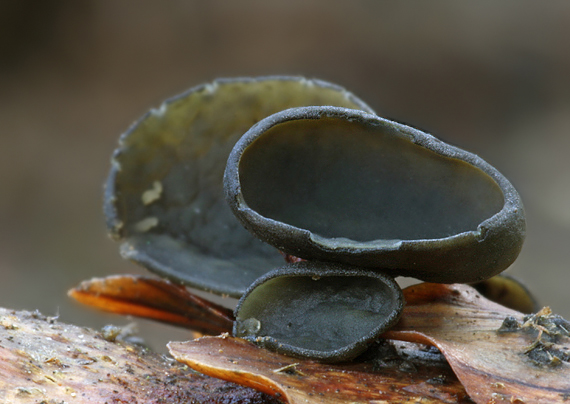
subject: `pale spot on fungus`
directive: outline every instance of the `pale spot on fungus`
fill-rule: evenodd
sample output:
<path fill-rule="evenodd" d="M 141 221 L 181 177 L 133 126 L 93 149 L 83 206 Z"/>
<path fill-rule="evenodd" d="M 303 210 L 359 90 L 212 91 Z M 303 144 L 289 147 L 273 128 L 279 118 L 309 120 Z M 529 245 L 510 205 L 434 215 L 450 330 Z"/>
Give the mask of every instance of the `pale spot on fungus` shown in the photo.
<path fill-rule="evenodd" d="M 142 201 L 144 205 L 148 205 L 159 199 L 160 199 L 163 189 L 162 185 L 160 181 L 154 181 L 153 184 L 152 188 L 143 192 L 142 197 Z"/>
<path fill-rule="evenodd" d="M 154 217 L 148 217 L 144 219 L 135 224 L 134 229 L 138 232 L 143 233 L 147 232 L 158 225 L 158 218 Z"/>
<path fill-rule="evenodd" d="M 162 117 L 167 111 L 167 107 L 168 107 L 167 103 L 162 103 L 159 108 L 155 108 L 151 109 L 151 113 L 156 116 Z"/>

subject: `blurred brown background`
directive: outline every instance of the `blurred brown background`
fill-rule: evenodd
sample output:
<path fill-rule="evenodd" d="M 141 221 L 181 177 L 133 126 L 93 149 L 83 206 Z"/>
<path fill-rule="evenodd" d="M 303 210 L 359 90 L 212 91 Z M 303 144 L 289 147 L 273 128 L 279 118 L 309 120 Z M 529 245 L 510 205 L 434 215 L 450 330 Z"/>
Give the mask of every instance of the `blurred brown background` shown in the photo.
<path fill-rule="evenodd" d="M 59 315 L 62 320 L 95 327 L 111 322 L 125 325 L 127 319 L 101 315 L 68 301 L 66 290 L 85 278 L 131 272 L 146 273 L 120 258 L 117 245 L 106 237 L 101 207 L 103 183 L 118 136 L 146 110 L 189 87 L 223 76 L 249 76 L 275 74 L 297 74 L 325 79 L 343 85 L 364 99 L 382 116 L 415 125 L 482 156 L 512 180 L 526 203 L 529 235 L 522 254 L 509 271 L 528 282 L 543 304 L 570 318 L 569 280 L 570 230 L 570 2 L 492 1 L 462 2 L 451 1 L 405 2 L 318 0 L 312 1 L 239 1 L 61 0 L 2 0 L 0 7 L 0 306 L 39 310 L 48 315 Z M 179 338 L 186 334 L 139 321 L 144 332 L 160 333 L 165 340 Z"/>

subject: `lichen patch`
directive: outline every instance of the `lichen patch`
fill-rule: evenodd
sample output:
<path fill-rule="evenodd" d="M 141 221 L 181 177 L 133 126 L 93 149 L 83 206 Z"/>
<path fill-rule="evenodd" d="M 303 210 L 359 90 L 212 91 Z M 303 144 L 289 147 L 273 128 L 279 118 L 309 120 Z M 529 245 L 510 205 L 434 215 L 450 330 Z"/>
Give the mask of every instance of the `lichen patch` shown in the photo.
<path fill-rule="evenodd" d="M 529 345 L 524 347 L 523 354 L 529 359 L 531 364 L 538 366 L 556 367 L 570 362 L 570 353 L 565 345 L 570 335 L 570 322 L 557 315 L 553 314 L 549 307 L 545 307 L 537 313 L 525 316 L 520 324 L 514 317 L 506 317 L 498 332 L 501 333 L 514 333 L 518 332 L 523 333 L 531 337 L 534 341 Z"/>

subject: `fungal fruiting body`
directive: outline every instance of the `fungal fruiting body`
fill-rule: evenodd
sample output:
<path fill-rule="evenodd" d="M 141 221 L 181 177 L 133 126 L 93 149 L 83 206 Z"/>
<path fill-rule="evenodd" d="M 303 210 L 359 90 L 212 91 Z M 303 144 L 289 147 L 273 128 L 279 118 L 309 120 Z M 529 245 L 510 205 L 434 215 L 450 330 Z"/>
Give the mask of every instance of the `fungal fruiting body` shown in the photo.
<path fill-rule="evenodd" d="M 246 228 L 261 239 L 287 253 L 301 258 L 339 262 L 387 272 L 395 276 L 404 275 L 431 282 L 451 283 L 481 281 L 501 272 L 512 263 L 520 251 L 525 231 L 524 212 L 520 198 L 510 183 L 495 169 L 476 155 L 449 145 L 425 133 L 362 111 L 331 107 L 307 107 L 292 109 L 275 114 L 256 124 L 238 141 L 229 157 L 225 175 L 226 198 L 234 213 Z"/>
<path fill-rule="evenodd" d="M 234 335 L 248 339 L 267 348 L 290 355 L 313 358 L 323 361 L 338 361 L 351 359 L 361 353 L 384 331 L 396 323 L 403 308 L 402 292 L 393 278 L 378 272 L 366 271 L 346 265 L 313 261 L 305 261 L 286 265 L 268 273 L 256 281 L 242 297 L 235 311 Z"/>
<path fill-rule="evenodd" d="M 520 250 L 524 236 L 524 212 L 520 198 L 508 180 L 482 159 L 413 128 L 378 117 L 364 102 L 342 88 L 326 82 L 287 77 L 219 80 L 193 89 L 147 114 L 122 136 L 107 183 L 105 201 L 107 223 L 113 237 L 123 242 L 122 255 L 175 282 L 216 293 L 242 297 L 235 312 L 234 334 L 280 352 L 331 362 L 354 358 L 397 321 L 402 310 L 402 293 L 392 278 L 402 275 L 429 281 L 446 283 L 482 281 L 500 272 L 513 262 Z M 306 261 L 285 265 L 279 251 Z"/>
<path fill-rule="evenodd" d="M 274 248 L 260 241 L 242 227 L 225 202 L 223 187 L 223 175 L 229 153 L 238 139 L 256 122 L 272 114 L 288 108 L 313 105 L 328 105 L 372 111 L 365 103 L 341 87 L 319 80 L 309 80 L 297 77 L 262 77 L 258 78 L 219 79 L 211 84 L 201 85 L 164 102 L 161 107 L 150 111 L 121 136 L 118 149 L 114 152 L 110 173 L 106 184 L 104 209 L 109 230 L 113 238 L 122 242 L 121 252 L 124 257 L 140 264 L 159 275 L 180 283 L 219 294 L 240 297 L 255 280 L 284 261 Z"/>

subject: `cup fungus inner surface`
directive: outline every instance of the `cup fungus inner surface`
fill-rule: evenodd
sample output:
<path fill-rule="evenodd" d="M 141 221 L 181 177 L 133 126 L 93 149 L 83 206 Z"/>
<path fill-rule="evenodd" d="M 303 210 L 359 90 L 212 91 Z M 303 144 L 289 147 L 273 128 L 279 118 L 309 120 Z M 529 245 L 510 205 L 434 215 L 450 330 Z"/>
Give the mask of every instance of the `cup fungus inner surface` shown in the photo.
<path fill-rule="evenodd" d="M 186 93 L 166 101 L 160 108 L 152 110 L 124 134 L 114 155 L 105 195 L 105 210 L 108 226 L 114 238 L 126 241 L 122 249 L 123 256 L 140 263 L 163 276 L 208 291 L 239 297 L 253 281 L 283 261 L 274 248 L 261 242 L 245 230 L 233 215 L 224 198 L 223 175 L 227 158 L 235 143 L 254 123 L 270 115 L 288 108 L 311 105 L 332 105 L 371 111 L 364 103 L 340 87 L 322 81 L 290 77 L 263 77 L 252 79 L 224 79 L 194 88 Z"/>
<path fill-rule="evenodd" d="M 324 352 L 333 352 L 367 339 L 372 339 L 398 319 L 402 301 L 398 296 L 399 288 L 391 287 L 380 279 L 366 276 L 280 276 L 269 280 L 254 288 L 238 307 L 237 316 L 236 336 L 254 339 L 260 337 L 269 336 L 281 346 L 289 344 L 291 353 L 296 354 L 296 348 Z"/>
<path fill-rule="evenodd" d="M 389 125 L 375 125 L 333 117 L 322 117 L 318 119 L 301 119 L 279 123 L 262 134 L 245 149 L 239 163 L 239 177 L 244 200 L 250 208 L 265 217 L 297 227 L 327 238 L 343 238 L 363 242 L 378 240 L 404 240 L 445 238 L 459 233 L 476 230 L 479 224 L 500 211 L 504 203 L 503 193 L 497 183 L 482 170 L 460 159 L 445 156 L 415 143 L 406 135 Z"/>

